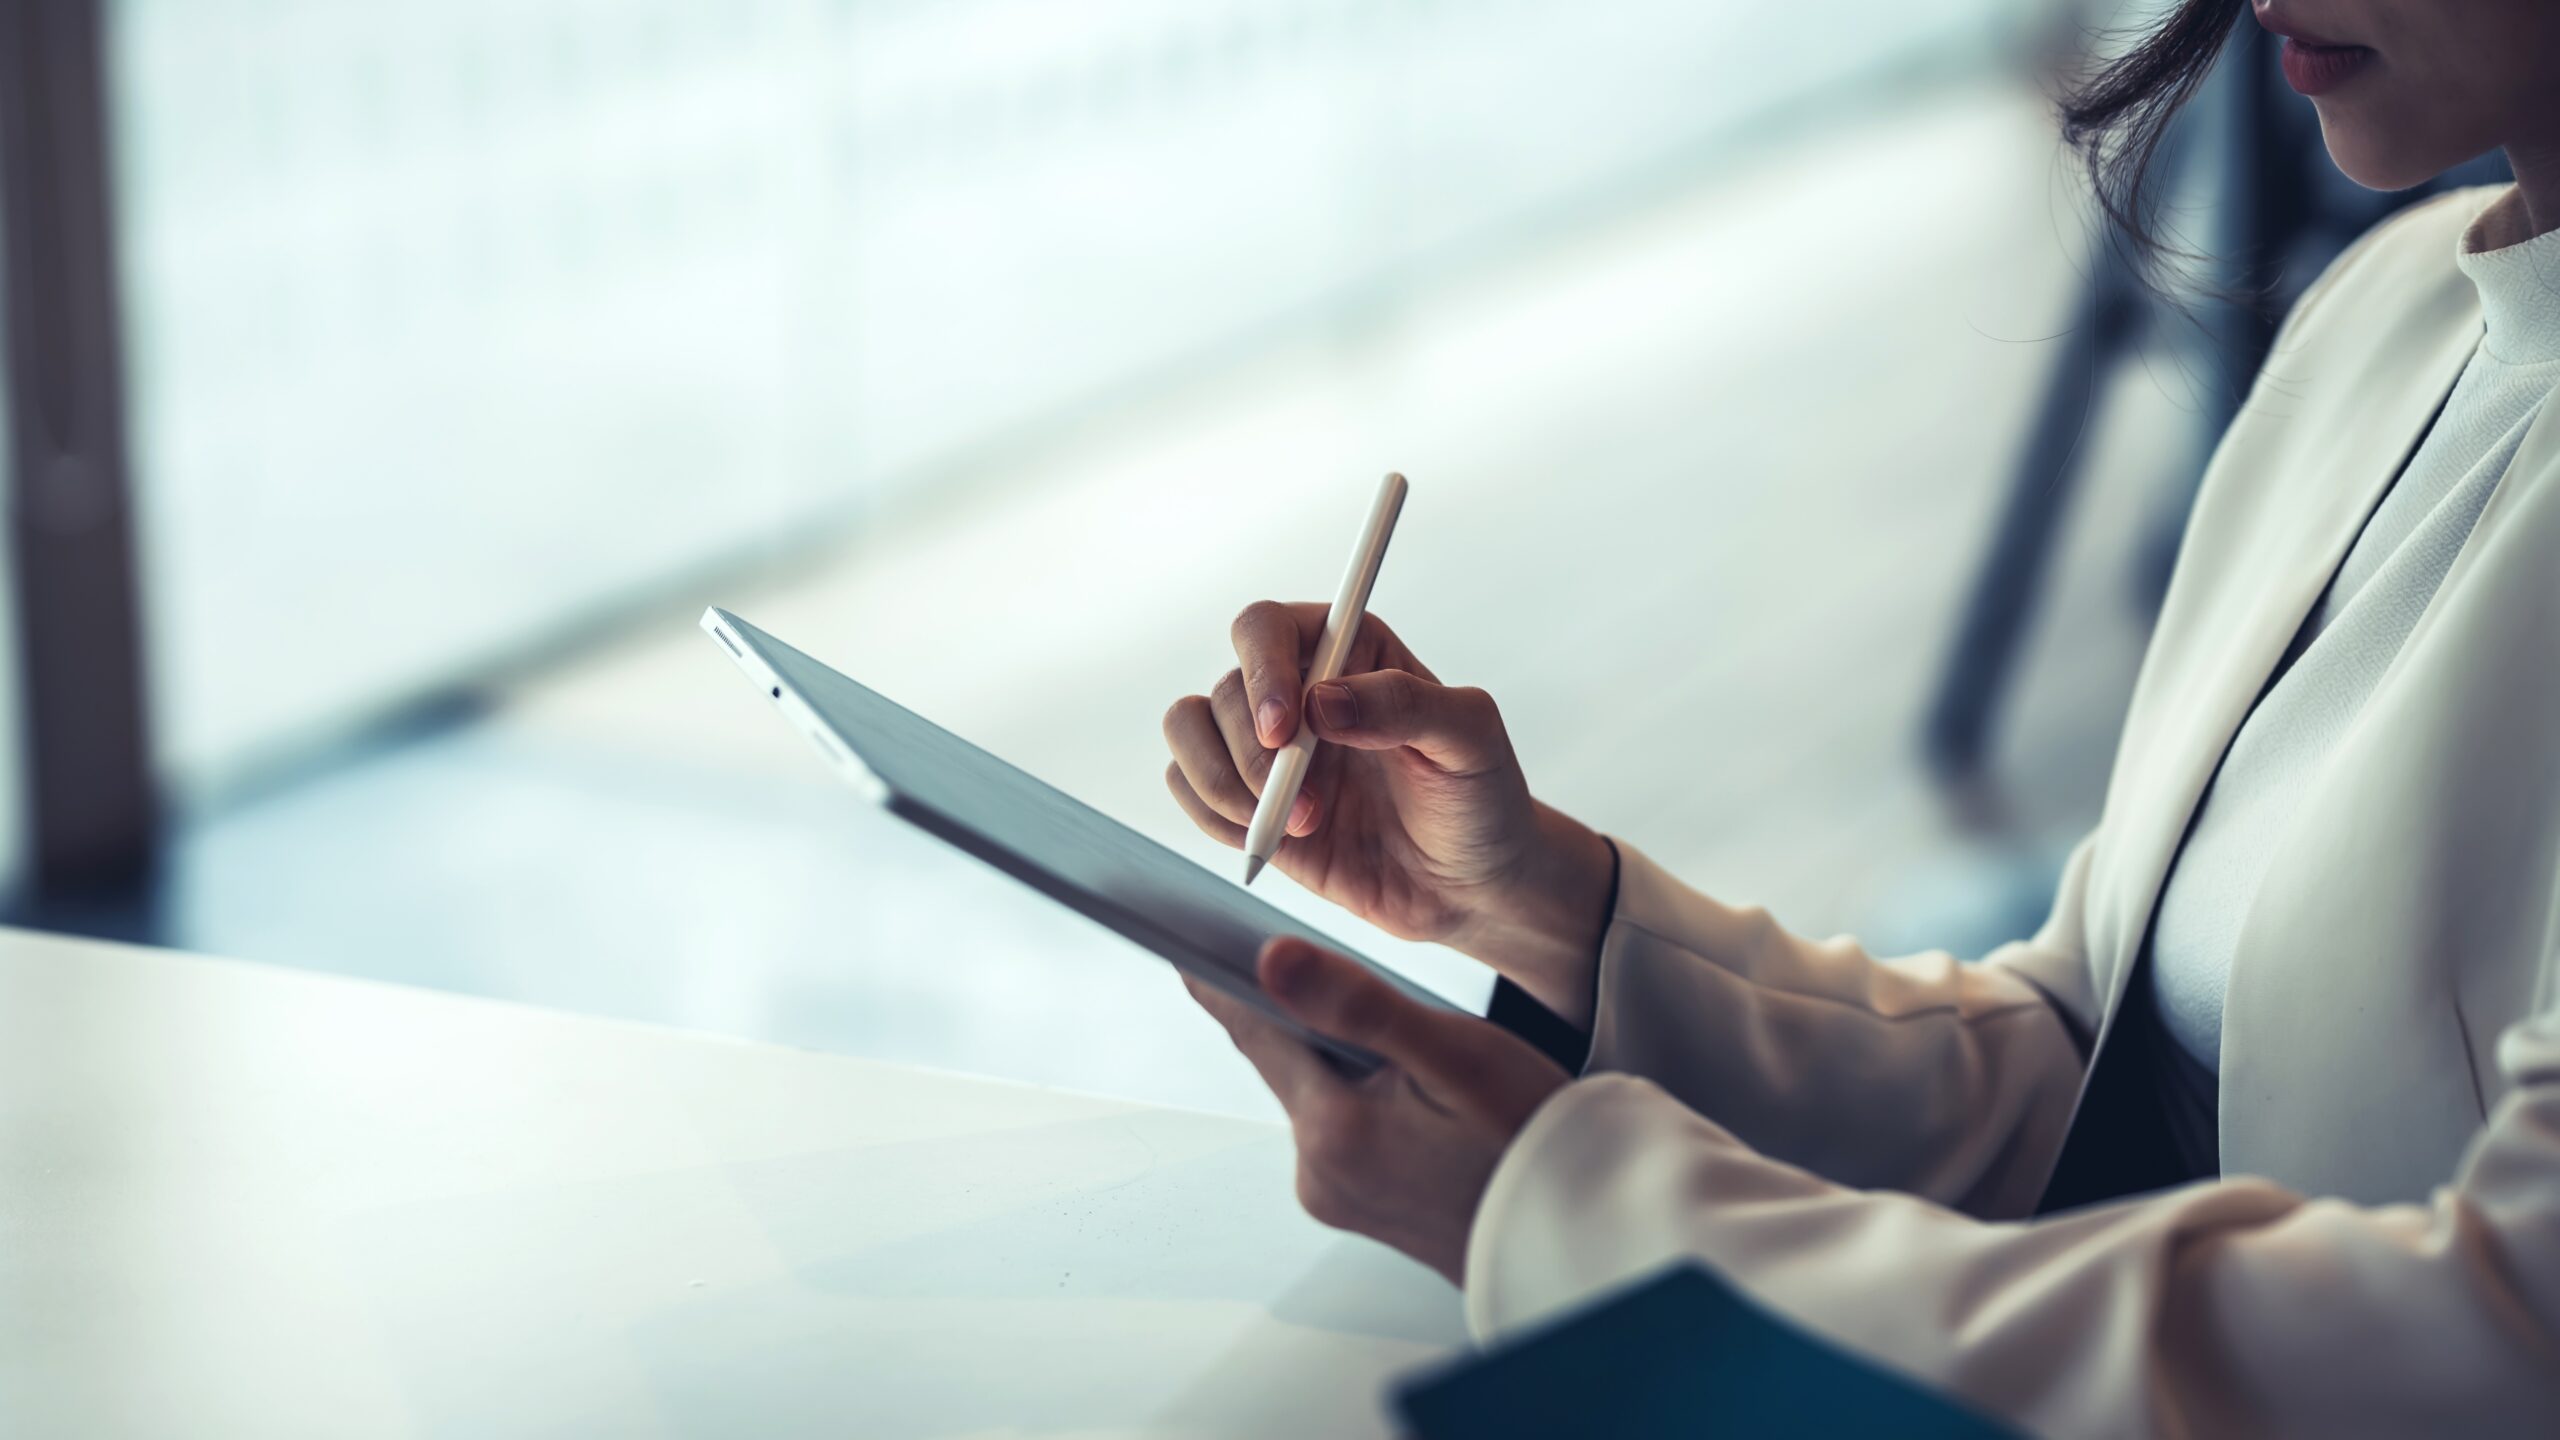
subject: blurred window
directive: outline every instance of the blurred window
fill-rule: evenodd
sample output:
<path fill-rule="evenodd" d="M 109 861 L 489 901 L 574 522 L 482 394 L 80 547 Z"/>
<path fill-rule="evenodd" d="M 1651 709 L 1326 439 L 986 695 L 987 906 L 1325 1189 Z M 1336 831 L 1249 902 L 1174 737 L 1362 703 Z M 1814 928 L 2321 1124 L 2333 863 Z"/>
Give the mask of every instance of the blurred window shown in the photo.
<path fill-rule="evenodd" d="M 1001 439 L 1413 274 L 1436 257 L 1607 205 L 1778 115 L 1856 102 L 1859 82 L 1932 55 L 1988 52 L 2021 0 L 1855 0 L 1819 11 L 1727 0 L 460 0 L 394 7 L 319 0 L 117 0 L 112 9 L 121 216 L 148 624 L 162 762 L 186 795 L 531 653 L 685 578 L 839 522 Z"/>

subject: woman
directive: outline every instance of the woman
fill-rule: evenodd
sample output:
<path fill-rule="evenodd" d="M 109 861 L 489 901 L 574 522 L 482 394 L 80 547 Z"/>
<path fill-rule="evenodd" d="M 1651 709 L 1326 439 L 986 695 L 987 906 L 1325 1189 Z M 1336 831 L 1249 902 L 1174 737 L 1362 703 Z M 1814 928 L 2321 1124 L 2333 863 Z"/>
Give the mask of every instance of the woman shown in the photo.
<path fill-rule="evenodd" d="M 2400 188 L 2502 146 L 2518 183 L 2422 204 L 2361 241 L 2304 296 L 2211 465 L 2127 721 L 2100 824 L 2072 855 L 2044 929 L 1969 966 L 1941 954 L 1879 962 L 1845 941 L 1811 942 L 1704 895 L 1533 799 L 1489 697 L 1441 684 L 1382 622 L 1367 626 L 1347 678 L 1298 693 L 1320 606 L 1256 604 L 1235 622 L 1239 670 L 1167 715 L 1174 797 L 1210 835 L 1237 844 L 1270 752 L 1304 721 L 1330 744 L 1275 863 L 1305 886 L 1390 931 L 1467 950 L 1588 1038 L 1579 1079 L 1504 1027 L 1409 1006 L 1343 959 L 1279 941 L 1261 959 L 1265 986 L 1306 1024 L 1382 1052 L 1392 1068 L 1353 1084 L 1229 1001 L 1201 992 L 1293 1117 L 1302 1201 L 1320 1219 L 1394 1244 L 1463 1284 L 1473 1328 L 1495 1336 L 1682 1258 L 1700 1259 L 1785 1314 L 2031 1430 L 2055 1435 L 2560 1433 L 2560 412 L 2560 5 L 2547 0 L 2258 0 L 2339 166 L 2364 185 Z M 2139 226 L 2150 145 L 2238 21 L 2243 0 L 2190 0 L 2073 104 L 2112 213 Z"/>

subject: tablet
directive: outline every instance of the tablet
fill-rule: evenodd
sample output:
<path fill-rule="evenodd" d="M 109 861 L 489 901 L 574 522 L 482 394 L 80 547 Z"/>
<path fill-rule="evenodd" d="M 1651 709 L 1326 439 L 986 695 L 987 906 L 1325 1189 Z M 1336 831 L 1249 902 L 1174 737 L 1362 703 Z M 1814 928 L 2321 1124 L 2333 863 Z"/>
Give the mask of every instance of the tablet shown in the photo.
<path fill-rule="evenodd" d="M 828 764 L 889 812 L 1145 947 L 1185 972 L 1243 1001 L 1355 1076 L 1381 1064 L 1372 1053 L 1307 1029 L 1281 1012 L 1259 987 L 1254 962 L 1265 939 L 1290 934 L 1353 958 L 1409 997 L 1435 1008 L 1456 1009 L 1448 1001 L 1348 949 L 1231 882 L 1014 767 L 716 607 L 703 616 L 702 626 L 763 691 L 788 722 L 808 736 Z"/>

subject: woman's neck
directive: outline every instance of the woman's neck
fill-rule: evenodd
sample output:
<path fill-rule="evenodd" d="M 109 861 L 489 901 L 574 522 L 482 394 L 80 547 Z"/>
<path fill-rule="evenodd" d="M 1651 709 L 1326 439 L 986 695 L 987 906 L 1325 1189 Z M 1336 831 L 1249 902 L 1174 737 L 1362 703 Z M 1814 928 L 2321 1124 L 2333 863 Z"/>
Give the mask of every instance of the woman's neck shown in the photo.
<path fill-rule="evenodd" d="M 2510 168 L 2516 178 L 2521 213 L 2527 232 L 2517 240 L 2533 238 L 2560 229 L 2560 139 L 2538 144 L 2517 143 L 2506 147 Z"/>

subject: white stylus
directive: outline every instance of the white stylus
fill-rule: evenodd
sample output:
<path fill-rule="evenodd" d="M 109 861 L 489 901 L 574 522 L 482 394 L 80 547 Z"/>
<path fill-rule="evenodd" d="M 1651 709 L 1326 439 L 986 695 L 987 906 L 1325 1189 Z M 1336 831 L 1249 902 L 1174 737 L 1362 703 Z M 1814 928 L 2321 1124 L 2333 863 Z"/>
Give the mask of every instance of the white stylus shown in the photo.
<path fill-rule="evenodd" d="M 1391 471 L 1384 479 L 1327 617 L 1303 684 L 1308 688 L 1338 678 L 1357 632 L 1408 488 L 1403 475 Z M 1285 839 L 1288 818 L 1306 776 L 1317 740 L 1306 716 L 1302 689 L 1298 729 L 1276 754 L 1247 832 L 1244 883 L 1250 885 Z"/>

